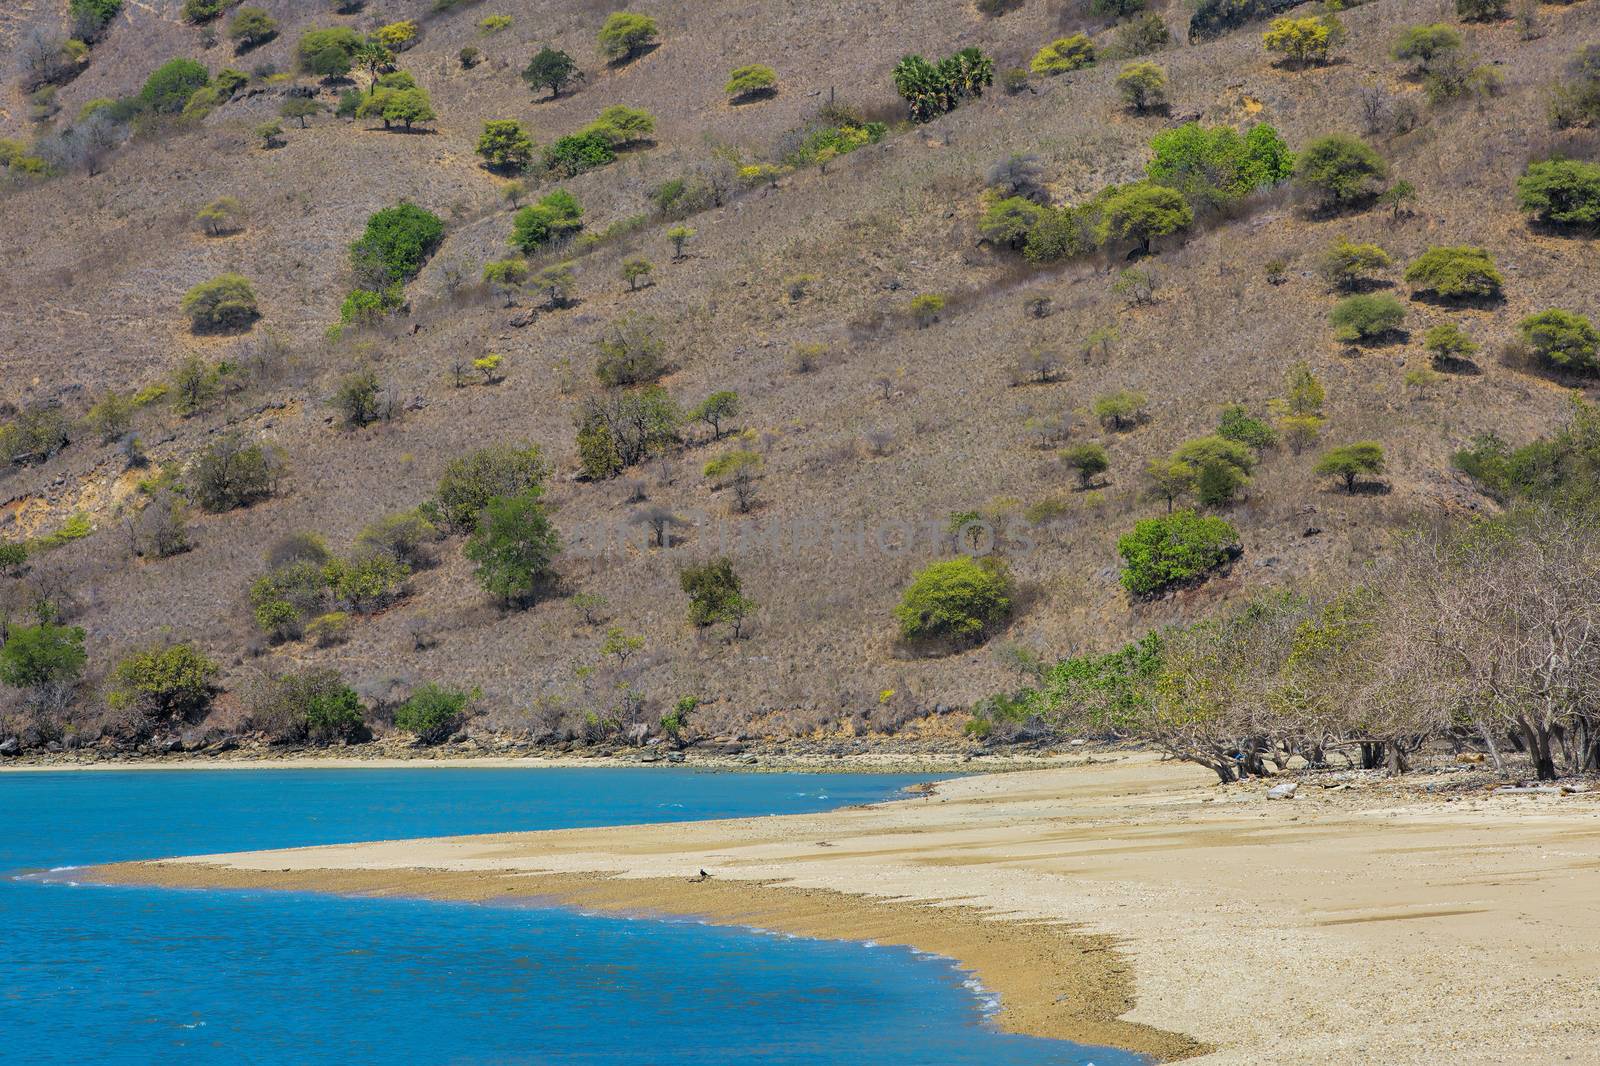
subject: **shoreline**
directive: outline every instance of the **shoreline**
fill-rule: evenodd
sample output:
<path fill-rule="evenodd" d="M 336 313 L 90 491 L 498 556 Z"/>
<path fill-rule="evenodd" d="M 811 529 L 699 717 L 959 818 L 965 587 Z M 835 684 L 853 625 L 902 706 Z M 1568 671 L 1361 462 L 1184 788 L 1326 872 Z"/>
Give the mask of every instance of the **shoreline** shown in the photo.
<path fill-rule="evenodd" d="M 1594 868 L 1600 865 L 1600 803 L 1594 795 L 1496 795 L 1479 788 L 1444 797 L 1388 788 L 1303 788 L 1300 800 L 1268 802 L 1264 785 L 1219 788 L 1198 768 L 1128 756 L 1031 772 L 958 777 L 919 797 L 808 815 L 395 841 L 160 860 L 86 869 L 82 880 L 184 887 L 276 889 L 470 900 L 544 900 L 604 913 L 679 916 L 821 938 L 896 944 L 954 959 L 999 999 L 992 1023 L 1005 1030 L 1214 1063 L 1548 1063 L 1600 1039 L 1595 1007 L 1600 958 L 1585 949 Z"/>

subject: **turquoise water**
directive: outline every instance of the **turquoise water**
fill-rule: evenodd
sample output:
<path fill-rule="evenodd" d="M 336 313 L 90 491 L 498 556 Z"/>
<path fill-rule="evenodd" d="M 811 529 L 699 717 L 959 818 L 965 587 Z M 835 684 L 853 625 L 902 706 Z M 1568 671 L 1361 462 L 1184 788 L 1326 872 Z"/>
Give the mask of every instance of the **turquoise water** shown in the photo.
<path fill-rule="evenodd" d="M 984 1022 L 982 1002 L 951 963 L 892 948 L 812 941 L 693 923 L 593 917 L 560 910 L 246 891 L 219 892 L 74 885 L 62 867 L 167 855 L 421 836 L 815 811 L 886 798 L 916 778 L 890 776 L 707 774 L 676 770 L 367 770 L 124 772 L 0 774 L 0 1060 L 8 1063 L 579 1064 L 1086 1064 L 1130 1066 L 1140 1060 L 1125 1053 L 997 1033 Z"/>

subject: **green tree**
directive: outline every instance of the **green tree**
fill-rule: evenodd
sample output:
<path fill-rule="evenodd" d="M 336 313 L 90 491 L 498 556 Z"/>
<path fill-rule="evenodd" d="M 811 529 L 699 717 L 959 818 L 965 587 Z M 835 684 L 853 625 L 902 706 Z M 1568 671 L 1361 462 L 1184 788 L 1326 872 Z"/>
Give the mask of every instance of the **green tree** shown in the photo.
<path fill-rule="evenodd" d="M 1343 481 L 1347 493 L 1354 494 L 1358 478 L 1362 475 L 1382 473 L 1384 466 L 1384 453 L 1381 444 L 1370 440 L 1332 448 L 1323 454 L 1315 465 L 1314 472 L 1320 476 L 1333 476 Z"/>
<path fill-rule="evenodd" d="M 1149 401 L 1145 394 L 1130 390 L 1120 390 L 1097 398 L 1093 406 L 1093 413 L 1103 427 L 1109 430 L 1119 432 L 1132 428 L 1145 419 Z"/>
<path fill-rule="evenodd" d="M 1432 247 L 1408 266 L 1403 278 L 1413 288 L 1414 294 L 1424 294 L 1440 300 L 1472 300 L 1491 299 L 1500 295 L 1502 278 L 1487 251 L 1483 248 L 1467 246 Z"/>
<path fill-rule="evenodd" d="M 1405 318 L 1405 308 L 1398 300 L 1386 295 L 1354 295 L 1341 300 L 1328 315 L 1337 340 L 1357 344 L 1372 344 L 1386 339 L 1401 327 Z"/>
<path fill-rule="evenodd" d="M 208 236 L 219 236 L 238 232 L 243 229 L 248 218 L 248 212 L 243 203 L 234 196 L 222 196 L 209 203 L 196 214 L 196 219 Z"/>
<path fill-rule="evenodd" d="M 491 169 L 518 171 L 526 170 L 533 158 L 534 144 L 520 123 L 514 120 L 490 120 L 485 123 L 476 147 L 477 152 Z"/>
<path fill-rule="evenodd" d="M 502 444 L 488 446 L 453 460 L 441 475 L 436 491 L 436 505 L 440 519 L 450 530 L 470 532 L 476 528 L 480 514 L 492 499 L 499 497 L 519 497 L 542 488 L 551 470 L 538 446 Z"/>
<path fill-rule="evenodd" d="M 633 258 L 623 261 L 621 268 L 621 276 L 629 283 L 629 291 L 636 291 L 640 281 L 652 273 L 654 269 L 653 265 L 648 260 L 641 258 Z"/>
<path fill-rule="evenodd" d="M 1149 183 L 1135 183 L 1121 188 L 1101 201 L 1101 219 L 1098 230 L 1100 241 L 1104 243 L 1112 239 L 1138 241 L 1140 252 L 1148 254 L 1153 239 L 1187 228 L 1193 221 L 1193 212 L 1184 198 L 1172 189 Z"/>
<path fill-rule="evenodd" d="M 1600 333 L 1586 316 L 1558 309 L 1550 309 L 1523 319 L 1518 326 L 1519 332 L 1536 357 L 1548 365 L 1558 369 L 1593 373 L 1600 368 Z"/>
<path fill-rule="evenodd" d="M 96 41 L 120 12 L 123 6 L 123 0 L 69 0 L 68 9 L 72 22 L 72 29 L 75 37 L 86 42 Z"/>
<path fill-rule="evenodd" d="M 597 43 L 602 56 L 615 63 L 623 63 L 638 57 L 658 42 L 659 31 L 656 21 L 649 16 L 631 12 L 615 12 L 608 17 L 597 35 Z"/>
<path fill-rule="evenodd" d="M 134 709 L 152 719 L 162 721 L 189 721 L 209 708 L 221 669 L 215 662 L 188 643 L 164 643 L 133 652 L 119 661 L 111 674 L 107 702 L 115 709 Z"/>
<path fill-rule="evenodd" d="M 184 475 L 183 484 L 188 495 L 205 510 L 218 513 L 249 505 L 269 497 L 275 492 L 284 465 L 279 455 L 261 444 L 248 441 L 239 433 L 230 433 L 222 436 L 202 451 L 189 465 Z"/>
<path fill-rule="evenodd" d="M 1388 268 L 1392 262 L 1390 255 L 1379 246 L 1371 243 L 1354 243 L 1340 236 L 1324 253 L 1318 264 L 1319 272 L 1332 289 L 1343 292 L 1353 292 L 1359 289 L 1368 276 Z"/>
<path fill-rule="evenodd" d="M 578 451 L 585 476 L 598 480 L 614 476 L 678 441 L 683 415 L 677 404 L 657 385 L 638 389 L 612 390 L 603 396 L 587 398 L 576 418 Z"/>
<path fill-rule="evenodd" d="M 1141 61 L 1127 64 L 1117 76 L 1116 86 L 1128 107 L 1141 114 L 1164 110 L 1168 104 L 1166 72 L 1153 62 Z"/>
<path fill-rule="evenodd" d="M 376 374 L 370 368 L 355 371 L 341 378 L 334 392 L 333 403 L 350 425 L 359 428 L 378 420 L 382 413 L 381 390 Z"/>
<path fill-rule="evenodd" d="M 242 52 L 251 50 L 273 39 L 278 33 L 278 24 L 264 9 L 253 6 L 239 7 L 228 25 L 228 37 L 236 42 L 237 51 Z"/>
<path fill-rule="evenodd" d="M 668 230 L 666 235 L 673 245 L 674 249 L 673 260 L 681 260 L 685 258 L 684 247 L 687 242 L 694 237 L 696 232 L 693 228 L 683 225 L 679 225 Z"/>
<path fill-rule="evenodd" d="M 1342 38 L 1342 32 L 1335 20 L 1325 17 L 1275 18 L 1263 36 L 1263 43 L 1268 51 L 1282 54 L 1287 64 L 1295 66 L 1319 65 L 1328 62 L 1332 52 Z"/>
<path fill-rule="evenodd" d="M 532 602 L 555 578 L 554 561 L 560 549 L 559 537 L 549 520 L 539 486 L 534 486 L 516 495 L 495 497 L 489 500 L 462 554 L 476 565 L 476 576 L 485 590 L 506 604 L 524 606 Z"/>
<path fill-rule="evenodd" d="M 1175 188 L 1195 207 L 1216 207 L 1236 202 L 1258 188 L 1272 187 L 1288 179 L 1293 171 L 1293 155 L 1275 127 L 1264 123 L 1253 126 L 1242 136 L 1231 126 L 1205 127 L 1194 121 L 1157 133 L 1151 140 L 1152 158 L 1146 165 L 1146 176 L 1154 183 Z"/>
<path fill-rule="evenodd" d="M 616 152 L 609 138 L 597 132 L 581 132 L 555 140 L 545 148 L 542 157 L 542 165 L 550 174 L 560 177 L 572 177 L 615 161 Z"/>
<path fill-rule="evenodd" d="M 1424 346 L 1431 356 L 1435 366 L 1443 366 L 1468 360 L 1480 347 L 1455 323 L 1443 323 L 1430 329 L 1425 336 Z"/>
<path fill-rule="evenodd" d="M 353 59 L 364 40 L 353 30 L 345 26 L 308 31 L 301 36 L 296 47 L 297 64 L 302 73 L 323 78 L 343 77 L 352 70 Z"/>
<path fill-rule="evenodd" d="M 1215 516 L 1197 516 L 1193 510 L 1177 510 L 1166 516 L 1137 522 L 1132 532 L 1119 538 L 1117 547 L 1124 564 L 1120 581 L 1131 594 L 1141 597 L 1152 596 L 1173 587 L 1195 582 L 1238 555 L 1240 550 L 1237 532 L 1229 523 Z"/>
<path fill-rule="evenodd" d="M 465 723 L 471 704 L 482 696 L 477 690 L 458 690 L 445 688 L 433 682 L 428 682 L 413 691 L 407 700 L 395 710 L 395 724 L 398 729 L 414 734 L 422 744 L 437 744 L 449 738 Z"/>
<path fill-rule="evenodd" d="M 1277 433 L 1269 423 L 1249 415 L 1247 408 L 1241 404 L 1226 404 L 1220 413 L 1217 435 L 1246 446 L 1259 452 L 1276 446 L 1278 439 Z"/>
<path fill-rule="evenodd" d="M 221 377 L 217 368 L 194 353 L 184 358 L 174 370 L 171 381 L 170 396 L 174 412 L 186 417 L 204 409 L 214 400 L 219 390 Z"/>
<path fill-rule="evenodd" d="M 232 332 L 247 329 L 260 314 L 254 292 L 246 279 L 236 274 L 224 274 L 194 286 L 186 293 L 181 302 L 182 311 L 188 316 L 195 332 Z"/>
<path fill-rule="evenodd" d="M 1010 616 L 1014 594 L 1010 577 L 1002 563 L 991 557 L 978 560 L 963 556 L 958 558 L 929 564 L 916 575 L 895 611 L 901 636 L 907 640 L 947 640 L 964 643 L 980 640 Z"/>
<path fill-rule="evenodd" d="M 1456 13 L 1466 21 L 1497 21 L 1507 17 L 1508 0 L 1455 0 Z"/>
<path fill-rule="evenodd" d="M 1062 450 L 1060 457 L 1064 465 L 1078 476 L 1080 489 L 1088 489 L 1093 485 L 1095 478 L 1109 469 L 1109 456 L 1105 448 L 1097 443 L 1089 442 L 1072 446 Z"/>
<path fill-rule="evenodd" d="M 777 86 L 777 76 L 771 67 L 758 64 L 737 67 L 731 72 L 724 91 L 735 103 L 775 95 Z"/>
<path fill-rule="evenodd" d="M 651 318 L 630 314 L 618 320 L 595 344 L 599 351 L 594 373 L 600 382 L 608 387 L 624 387 L 652 382 L 664 374 L 667 368 L 664 342 L 659 335 L 657 322 Z"/>
<path fill-rule="evenodd" d="M 325 106 L 317 100 L 307 97 L 296 97 L 286 98 L 280 107 L 280 115 L 287 119 L 297 120 L 301 128 L 306 128 L 308 118 L 326 110 Z"/>
<path fill-rule="evenodd" d="M 1188 463 L 1174 458 L 1148 460 L 1145 470 L 1145 479 L 1151 496 L 1166 501 L 1167 513 L 1171 515 L 1175 501 L 1193 490 L 1198 478 L 1198 471 Z"/>
<path fill-rule="evenodd" d="M 730 620 L 729 611 L 744 612 L 741 581 L 734 569 L 732 560 L 724 556 L 711 559 L 703 563 L 685 565 L 679 572 L 680 587 L 689 599 L 687 611 L 689 622 L 699 628 Z"/>
<path fill-rule="evenodd" d="M 522 78 L 532 89 L 549 88 L 551 100 L 558 98 L 565 87 L 574 81 L 583 80 L 583 74 L 578 70 L 576 62 L 567 52 L 546 45 L 533 56 L 528 65 L 521 73 Z"/>
<path fill-rule="evenodd" d="M 516 292 L 529 278 L 529 268 L 527 262 L 519 258 L 509 258 L 502 260 L 492 261 L 485 264 L 482 275 L 484 282 L 502 294 L 507 307 L 511 306 Z"/>
<path fill-rule="evenodd" d="M 1286 373 L 1286 404 L 1290 412 L 1297 415 L 1320 415 L 1325 398 L 1325 389 L 1306 362 L 1300 361 L 1292 366 Z"/>
<path fill-rule="evenodd" d="M 194 60 L 177 57 L 160 66 L 149 76 L 139 95 L 139 103 L 145 110 L 165 114 L 175 114 L 182 111 L 192 95 L 209 84 L 210 78 L 206 68 Z"/>
<path fill-rule="evenodd" d="M 542 198 L 536 203 L 523 208 L 514 216 L 510 243 L 526 255 L 531 255 L 546 244 L 559 242 L 581 228 L 582 209 L 575 197 L 564 190 L 555 190 Z"/>
<path fill-rule="evenodd" d="M 1333 134 L 1313 140 L 1296 158 L 1294 176 L 1300 185 L 1319 197 L 1321 204 L 1327 208 L 1344 207 L 1358 203 L 1372 195 L 1375 186 L 1388 175 L 1387 165 L 1374 149 L 1358 138 L 1344 134 Z"/>
<path fill-rule="evenodd" d="M 712 393 L 688 414 L 691 419 L 705 423 L 713 432 L 713 440 L 720 440 L 724 434 L 723 424 L 740 414 L 741 406 L 737 392 L 729 390 L 720 390 Z"/>
<path fill-rule="evenodd" d="M 1600 227 L 1600 164 L 1561 159 L 1530 163 L 1517 184 L 1518 203 L 1522 210 L 1531 214 L 1539 221 L 1548 225 L 1594 230 Z"/>

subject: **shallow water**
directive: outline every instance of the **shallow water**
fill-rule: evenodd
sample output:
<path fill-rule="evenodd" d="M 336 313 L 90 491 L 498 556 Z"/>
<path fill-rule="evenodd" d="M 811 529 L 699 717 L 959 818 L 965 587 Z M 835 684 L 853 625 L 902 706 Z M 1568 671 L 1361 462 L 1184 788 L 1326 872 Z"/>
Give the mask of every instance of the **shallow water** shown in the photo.
<path fill-rule="evenodd" d="M 585 916 L 561 910 L 245 891 L 219 892 L 73 885 L 66 867 L 136 858 L 377 839 L 814 811 L 885 798 L 918 778 L 900 776 L 708 774 L 685 770 L 471 769 L 40 773 L 0 775 L 0 1062 L 41 1063 L 885 1064 L 1086 1064 L 1126 1066 L 1140 1061 L 1126 1053 L 1001 1034 L 984 1021 L 982 996 L 952 963 L 893 948 L 822 942 L 680 922 Z"/>

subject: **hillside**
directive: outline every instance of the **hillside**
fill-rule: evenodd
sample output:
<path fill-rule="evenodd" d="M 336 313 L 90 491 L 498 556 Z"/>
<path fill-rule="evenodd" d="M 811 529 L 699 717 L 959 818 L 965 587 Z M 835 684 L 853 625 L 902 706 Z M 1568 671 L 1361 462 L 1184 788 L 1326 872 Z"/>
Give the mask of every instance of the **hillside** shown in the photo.
<path fill-rule="evenodd" d="M 972 99 L 927 124 L 908 124 L 891 75 L 900 57 L 978 47 L 1005 72 L 1054 38 L 1087 29 L 1105 49 L 1117 30 L 1079 5 L 1029 0 L 994 18 L 959 0 L 790 5 L 764 0 L 653 3 L 660 44 L 623 64 L 599 59 L 594 38 L 612 6 L 579 0 L 466 2 L 442 13 L 420 0 L 379 0 L 344 16 L 325 0 L 261 0 L 279 34 L 241 57 L 181 18 L 181 0 L 129 0 L 56 98 L 58 130 L 93 99 L 128 97 L 173 56 L 259 74 L 202 119 L 148 123 L 98 165 L 8 184 L 1 199 L 8 261 L 0 277 L 0 392 L 16 411 L 55 404 L 75 423 L 66 448 L 0 472 L 0 534 L 15 542 L 47 535 L 86 514 L 94 532 L 32 556 L 5 584 L 14 618 L 41 590 L 86 637 L 87 672 L 64 715 L 79 738 L 121 728 L 100 693 L 119 658 L 157 638 L 191 641 L 221 665 L 216 706 L 185 725 L 195 744 L 239 728 L 251 678 L 315 664 L 337 669 L 377 710 L 423 681 L 483 690 L 475 728 L 567 738 L 601 706 L 652 724 L 686 695 L 697 699 L 692 731 L 706 737 L 892 727 L 1018 685 L 1018 650 L 1046 659 L 1098 650 L 1264 592 L 1347 579 L 1383 553 L 1397 530 L 1495 506 L 1450 466 L 1450 455 L 1486 431 L 1521 444 L 1559 426 L 1584 379 L 1538 371 L 1500 355 L 1524 318 L 1551 307 L 1600 315 L 1594 239 L 1533 227 L 1516 206 L 1516 182 L 1530 160 L 1600 157 L 1593 129 L 1552 130 L 1547 109 L 1573 55 L 1600 40 L 1600 0 L 1539 7 L 1532 35 L 1512 20 L 1464 23 L 1437 1 L 1380 0 L 1338 13 L 1348 37 L 1332 63 L 1288 70 L 1262 47 L 1260 22 L 1206 42 L 1185 43 L 1188 10 L 1165 11 L 1174 44 L 1145 58 L 1166 69 L 1168 113 L 1136 115 L 1116 92 L 1117 59 Z M 1295 151 L 1326 133 L 1362 134 L 1417 197 L 1408 207 L 1318 211 L 1294 182 L 1253 194 L 1131 261 L 1127 243 L 1044 266 L 979 237 L 987 169 L 1015 153 L 1035 155 L 1052 204 L 1076 204 L 1143 175 L 1152 136 L 1189 118 L 1210 125 L 1272 124 Z M 343 641 L 268 640 L 248 596 L 274 543 L 305 530 L 347 555 L 364 526 L 429 500 L 447 463 L 484 445 L 537 444 L 553 468 L 543 497 L 564 540 L 558 583 L 525 608 L 500 605 L 479 586 L 458 534 L 440 541 L 394 602 L 352 618 Z M 1214 509 L 1237 529 L 1242 554 L 1203 583 L 1135 601 L 1119 582 L 1118 536 L 1167 508 L 1148 494 L 1143 468 L 1184 441 L 1211 433 L 1228 402 L 1264 418 L 1301 360 L 1326 388 L 1321 441 L 1304 451 L 1268 448 L 1240 497 Z M 733 446 L 700 425 L 651 460 L 604 481 L 581 477 L 574 416 L 604 390 L 593 374 L 597 342 L 627 315 L 652 317 L 670 370 L 658 383 L 686 407 L 721 389 L 739 394 L 738 445 L 762 456 L 753 510 L 741 514 L 700 468 Z M 574 262 L 571 306 L 552 308 L 531 288 L 512 307 L 477 283 L 485 263 L 506 258 L 516 209 L 474 151 L 485 121 L 515 118 L 544 146 L 619 104 L 652 112 L 655 131 L 609 164 L 562 181 L 530 176 L 526 204 L 559 186 L 581 202 L 583 231 L 604 239 L 534 254 L 532 266 Z M 394 61 L 429 93 L 437 118 L 410 133 L 328 113 L 282 123 L 281 147 L 264 148 L 257 130 L 300 90 L 332 108 L 351 86 L 290 73 L 303 32 L 338 25 L 368 32 L 406 17 L 419 20 L 418 42 Z M 904 644 L 893 611 L 918 569 L 949 555 L 948 517 L 973 510 L 996 517 L 1016 591 L 1012 617 L 985 641 L 953 650 Z M 281 448 L 285 474 L 272 497 L 220 514 L 189 508 L 190 550 L 161 559 L 135 555 L 124 525 L 149 498 L 137 486 L 164 463 L 185 464 L 229 430 Z M 405 289 L 407 309 L 331 339 L 352 280 L 348 249 L 373 213 L 407 201 L 442 218 L 445 237 Z M 1381 275 L 1406 305 L 1405 335 L 1358 348 L 1335 340 L 1327 315 L 1338 301 L 1315 267 L 1337 237 L 1380 243 L 1396 264 Z M 168 379 L 191 354 L 238 368 L 195 414 L 147 403 L 132 422 L 150 465 L 130 468 L 126 446 L 75 425 L 107 388 L 131 394 Z M 1389 48 L 1406 27 L 1444 20 L 1500 79 L 1499 91 L 1430 105 Z M 1503 300 L 1451 306 L 1408 298 L 1400 270 L 1432 246 L 1483 246 L 1504 276 Z M 733 163 L 778 162 L 828 101 L 890 126 L 880 141 L 764 181 L 740 183 Z M 754 606 L 738 637 L 686 621 L 680 566 L 728 553 Z M 244 275 L 259 298 L 260 318 L 238 335 L 195 334 L 179 303 L 189 288 L 225 272 Z M 1312 470 L 1327 445 L 1380 441 L 1384 472 L 1356 494 Z M 374 372 L 393 415 L 352 429 L 329 401 L 347 373 Z M 544 44 L 571 53 L 586 77 L 553 101 L 517 76 Z M 1448 320 L 1480 345 L 1471 372 L 1430 373 L 1424 335 Z M 649 192 L 684 174 L 723 184 L 720 207 L 662 216 Z M 65 5 L 37 0 L 0 15 L 0 44 L 19 55 L 31 28 L 65 26 Z M 1361 90 L 1376 85 L 1417 107 L 1414 129 L 1365 131 Z M 1125 433 L 1101 427 L 1090 410 L 1097 398 L 1124 388 L 1146 393 L 1149 416 Z M 751 62 L 776 69 L 777 95 L 730 106 L 726 72 Z M 3 99 L 0 136 L 31 143 L 41 132 L 14 76 Z M 194 214 L 222 195 L 238 198 L 250 217 L 238 234 L 207 236 Z M 1056 453 L 1087 441 L 1105 446 L 1110 466 L 1086 492 Z M 454 363 L 500 353 L 504 380 L 455 386 Z M 658 507 L 683 519 L 672 547 L 653 546 L 636 516 Z M 1016 385 L 1014 367 L 1041 349 L 1061 357 L 1054 381 Z M 1153 297 L 1138 303 L 1113 287 L 1126 267 L 1153 273 Z M 601 652 L 609 628 L 643 639 L 633 655 Z M 914 321 L 912 297 L 945 295 L 937 322 Z M 1071 433 L 1040 448 L 1039 424 L 1067 414 Z M 619 270 L 637 256 L 655 265 L 635 292 Z M 680 260 L 666 231 L 693 227 Z M 609 552 L 587 550 L 610 529 L 620 540 Z M 494 34 L 479 28 L 494 13 L 514 20 Z"/>

